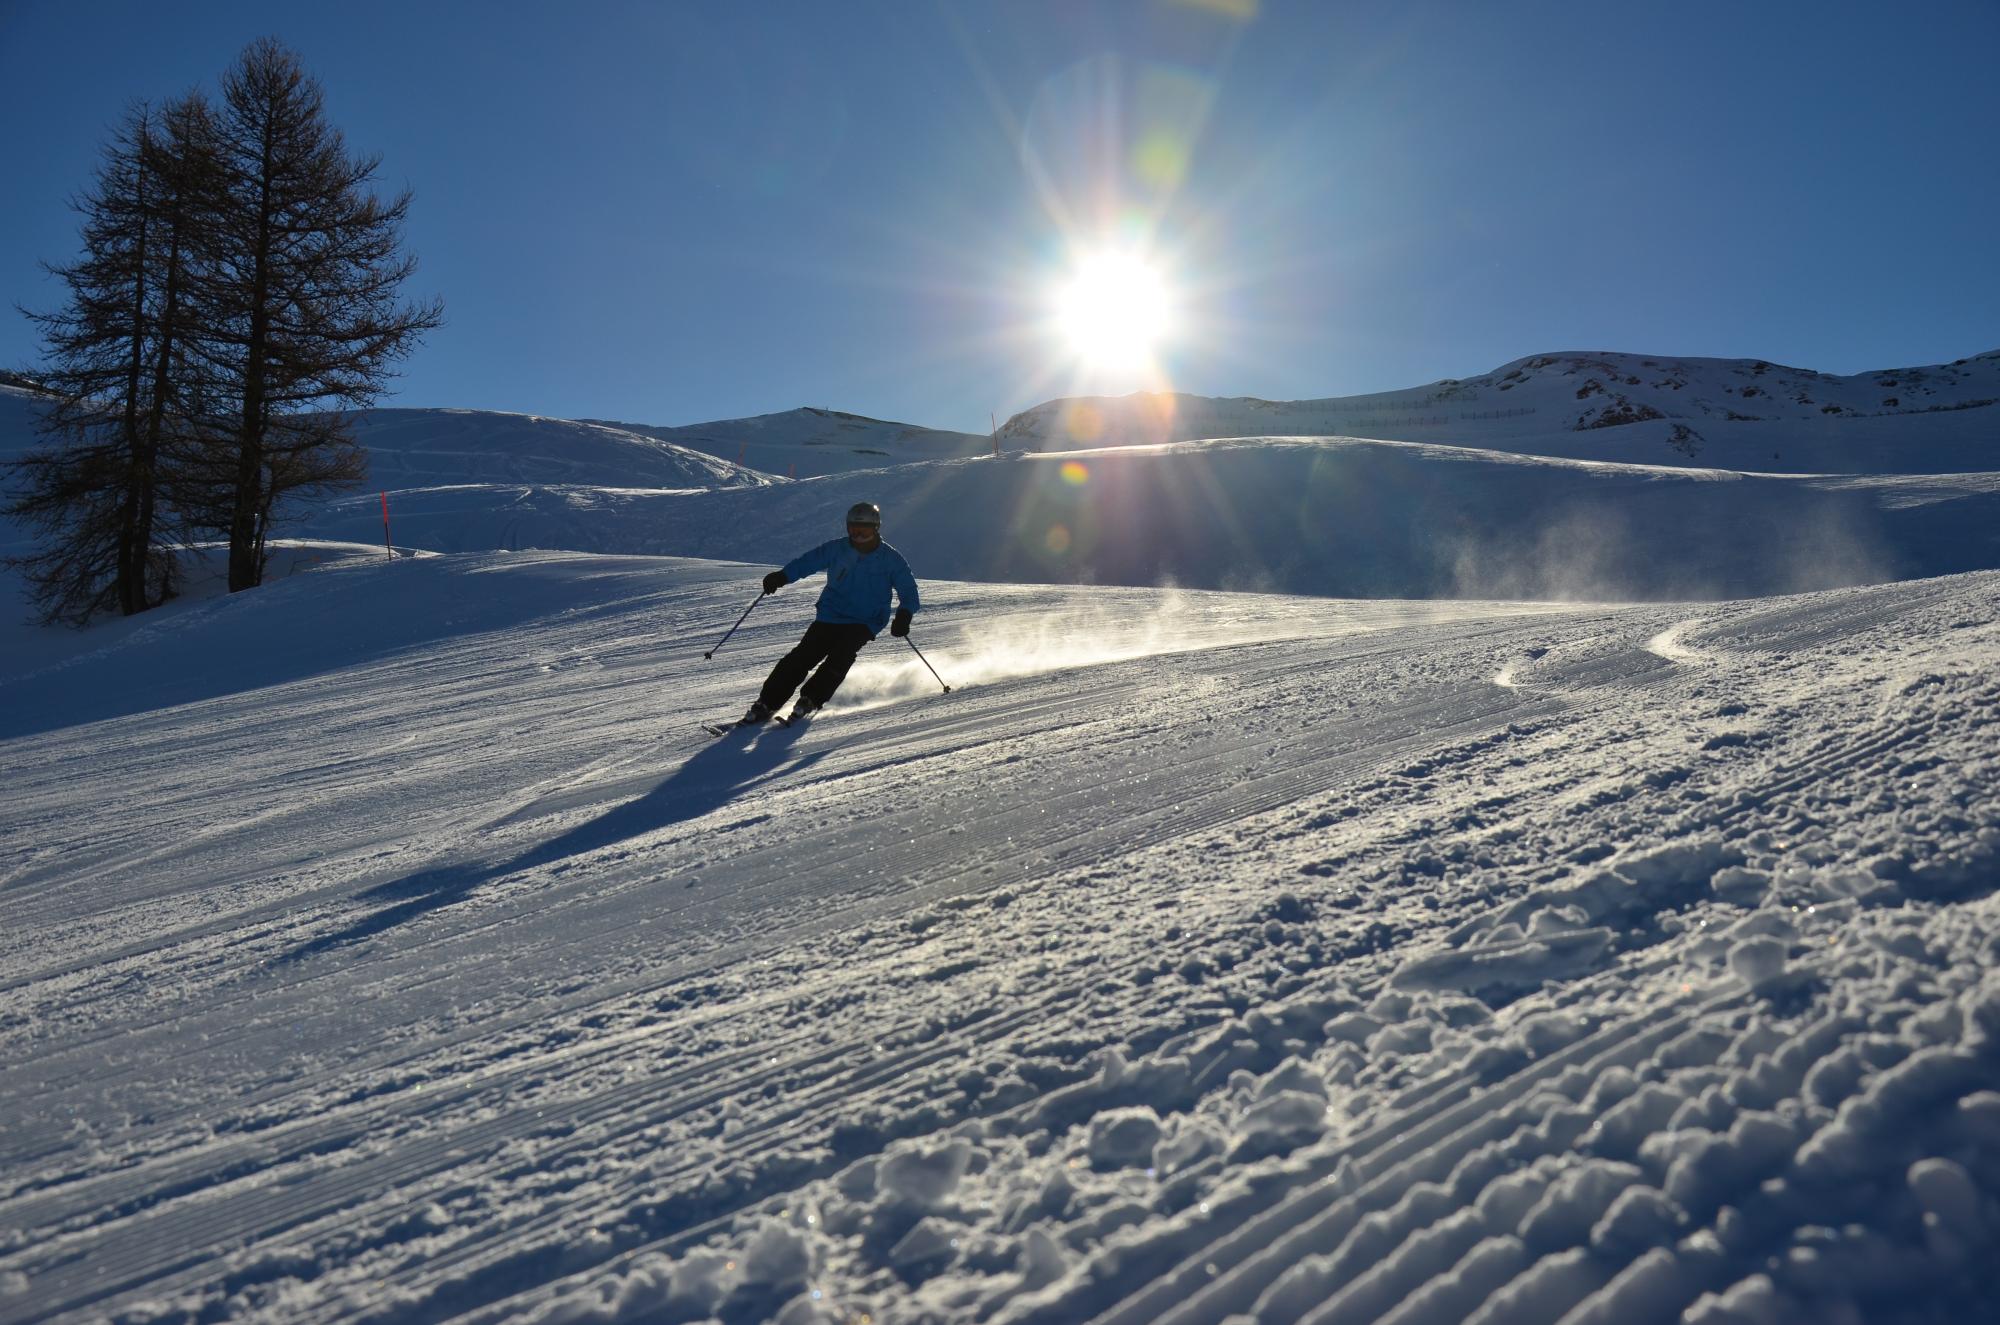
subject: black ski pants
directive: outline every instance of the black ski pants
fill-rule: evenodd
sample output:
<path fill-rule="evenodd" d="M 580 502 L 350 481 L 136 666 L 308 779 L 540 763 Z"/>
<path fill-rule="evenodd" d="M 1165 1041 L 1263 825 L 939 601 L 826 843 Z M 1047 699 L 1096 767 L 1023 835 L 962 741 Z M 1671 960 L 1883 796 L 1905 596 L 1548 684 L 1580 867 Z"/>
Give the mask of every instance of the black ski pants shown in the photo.
<path fill-rule="evenodd" d="M 758 701 L 773 711 L 781 707 L 804 682 L 803 696 L 815 705 L 825 705 L 843 681 L 861 648 L 874 638 L 865 625 L 814 621 L 797 646 L 776 664 L 763 686 Z"/>

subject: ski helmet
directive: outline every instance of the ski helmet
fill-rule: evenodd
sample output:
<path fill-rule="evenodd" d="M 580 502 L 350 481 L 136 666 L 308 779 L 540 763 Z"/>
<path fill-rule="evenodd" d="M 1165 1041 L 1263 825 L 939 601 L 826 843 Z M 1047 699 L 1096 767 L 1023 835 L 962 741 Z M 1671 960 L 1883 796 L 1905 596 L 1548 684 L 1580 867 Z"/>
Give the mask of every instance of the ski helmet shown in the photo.
<path fill-rule="evenodd" d="M 879 507 L 872 503 L 863 501 L 855 504 L 849 508 L 846 517 L 846 523 L 871 525 L 879 527 L 882 521 Z"/>

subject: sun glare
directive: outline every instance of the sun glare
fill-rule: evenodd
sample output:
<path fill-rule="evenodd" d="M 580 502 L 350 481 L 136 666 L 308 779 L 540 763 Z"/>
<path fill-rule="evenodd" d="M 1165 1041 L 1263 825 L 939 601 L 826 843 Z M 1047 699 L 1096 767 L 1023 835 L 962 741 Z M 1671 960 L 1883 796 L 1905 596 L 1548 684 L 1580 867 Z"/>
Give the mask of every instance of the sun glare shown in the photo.
<path fill-rule="evenodd" d="M 1097 368 L 1128 369 L 1148 365 L 1157 346 L 1170 330 L 1172 304 L 1168 285 L 1158 268 L 1137 254 L 1107 250 L 1081 259 L 1056 295 L 1056 321 L 1061 334 L 1080 359 Z"/>

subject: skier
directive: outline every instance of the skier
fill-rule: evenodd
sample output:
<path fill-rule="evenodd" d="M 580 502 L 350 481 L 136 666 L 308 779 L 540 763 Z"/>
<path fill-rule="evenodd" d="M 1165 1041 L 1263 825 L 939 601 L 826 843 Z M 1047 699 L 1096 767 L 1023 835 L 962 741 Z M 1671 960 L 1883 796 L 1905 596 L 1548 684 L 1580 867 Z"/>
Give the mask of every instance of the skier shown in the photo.
<path fill-rule="evenodd" d="M 825 705 L 844 679 L 857 654 L 887 624 L 893 637 L 906 637 L 920 604 L 916 583 L 903 555 L 880 539 L 881 513 L 875 504 L 860 501 L 846 514 L 846 536 L 823 543 L 763 577 L 764 594 L 773 594 L 788 583 L 823 570 L 828 580 L 818 599 L 816 617 L 797 646 L 777 663 L 739 725 L 764 723 L 799 689 L 799 699 L 784 723 L 800 721 Z M 890 608 L 892 587 L 900 604 L 891 619 Z"/>

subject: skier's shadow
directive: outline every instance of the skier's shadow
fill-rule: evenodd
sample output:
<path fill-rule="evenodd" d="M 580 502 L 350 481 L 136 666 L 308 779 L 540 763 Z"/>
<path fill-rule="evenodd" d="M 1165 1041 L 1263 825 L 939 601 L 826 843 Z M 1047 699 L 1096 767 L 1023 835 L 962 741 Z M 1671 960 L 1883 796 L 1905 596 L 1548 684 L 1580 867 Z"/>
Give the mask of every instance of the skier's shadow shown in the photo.
<path fill-rule="evenodd" d="M 732 733 L 703 748 L 646 793 L 502 862 L 469 861 L 424 869 L 369 888 L 356 895 L 355 901 L 391 903 L 329 934 L 319 936 L 284 953 L 280 960 L 290 962 L 374 937 L 427 914 L 466 900 L 478 887 L 518 872 L 580 856 L 716 811 L 771 778 L 808 768 L 825 756 L 823 751 L 795 758 L 790 731 L 766 728 L 753 741 L 751 733 Z M 496 822 L 492 828 L 530 816 L 532 805 Z"/>

